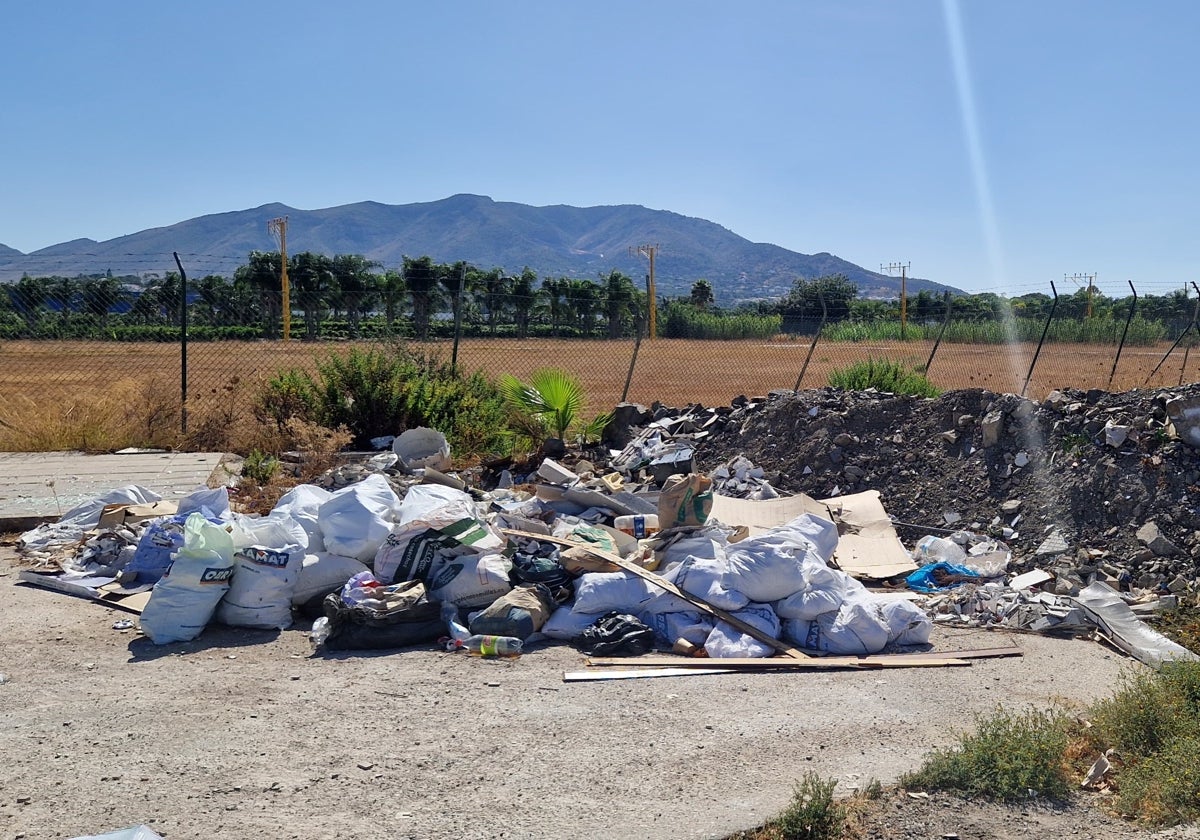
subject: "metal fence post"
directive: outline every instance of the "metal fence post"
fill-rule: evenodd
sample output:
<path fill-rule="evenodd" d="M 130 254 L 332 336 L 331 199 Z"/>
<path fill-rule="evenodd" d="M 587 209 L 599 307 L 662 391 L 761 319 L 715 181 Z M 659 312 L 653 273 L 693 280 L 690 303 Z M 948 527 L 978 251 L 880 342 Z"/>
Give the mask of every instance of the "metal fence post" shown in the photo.
<path fill-rule="evenodd" d="M 181 434 L 187 434 L 187 340 L 188 334 L 187 305 L 187 281 L 186 274 L 177 252 L 172 252 L 180 273 L 181 297 L 180 309 L 181 327 Z"/>
<path fill-rule="evenodd" d="M 1128 329 L 1136 311 L 1138 298 L 1137 293 L 1132 281 L 1127 281 L 1130 287 L 1133 297 L 1133 301 L 1123 329 L 1117 351 L 1106 387 L 1106 391 L 1110 389 L 1112 384 L 1123 349 L 1126 340 Z"/>
<path fill-rule="evenodd" d="M 1020 396 L 1024 397 L 1049 329 L 1054 317 L 1058 302 L 1058 295 L 1052 280 L 1051 285 L 1053 296 L 1053 303 L 1037 347 L 1029 368 Z"/>

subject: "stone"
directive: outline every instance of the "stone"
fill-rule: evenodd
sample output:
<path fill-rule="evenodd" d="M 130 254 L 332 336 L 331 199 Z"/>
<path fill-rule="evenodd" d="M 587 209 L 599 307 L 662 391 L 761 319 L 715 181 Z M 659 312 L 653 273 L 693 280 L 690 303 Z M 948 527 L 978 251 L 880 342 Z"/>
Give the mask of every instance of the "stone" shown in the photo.
<path fill-rule="evenodd" d="M 1003 431 L 1003 413 L 999 411 L 991 411 L 983 419 L 980 424 L 982 436 L 982 448 L 989 448 L 998 444 L 1001 432 Z"/>
<path fill-rule="evenodd" d="M 843 432 L 834 437 L 833 442 L 836 446 L 845 447 L 860 442 L 853 435 Z"/>
<path fill-rule="evenodd" d="M 1150 521 L 1140 527 L 1136 533 L 1137 539 L 1155 556 L 1161 557 L 1174 556 L 1182 553 L 1181 549 L 1168 539 L 1162 535 L 1156 522 Z"/>
<path fill-rule="evenodd" d="M 1127 426 L 1117 425 L 1109 421 L 1104 427 L 1105 441 L 1106 445 L 1113 448 L 1118 448 L 1124 444 L 1129 437 L 1131 429 Z"/>
<path fill-rule="evenodd" d="M 950 431 L 943 432 L 941 436 L 947 443 L 954 444 L 958 442 L 958 433 L 953 430 L 948 430 Z"/>
<path fill-rule="evenodd" d="M 1069 546 L 1065 538 L 1059 529 L 1054 529 L 1038 547 L 1035 551 L 1035 556 L 1048 556 L 1060 554 L 1068 551 Z"/>
<path fill-rule="evenodd" d="M 1182 575 L 1178 575 L 1167 584 L 1168 591 L 1177 594 L 1188 590 L 1190 584 L 1187 578 Z"/>
<path fill-rule="evenodd" d="M 1014 456 L 1013 465 L 1019 468 L 1022 468 L 1028 465 L 1030 461 L 1029 455 L 1025 451 L 1020 451 Z"/>
<path fill-rule="evenodd" d="M 1017 512 L 1022 507 L 1022 500 L 1018 499 L 1011 499 L 1004 502 L 1000 505 L 1001 512 L 1005 514 L 1012 514 Z"/>

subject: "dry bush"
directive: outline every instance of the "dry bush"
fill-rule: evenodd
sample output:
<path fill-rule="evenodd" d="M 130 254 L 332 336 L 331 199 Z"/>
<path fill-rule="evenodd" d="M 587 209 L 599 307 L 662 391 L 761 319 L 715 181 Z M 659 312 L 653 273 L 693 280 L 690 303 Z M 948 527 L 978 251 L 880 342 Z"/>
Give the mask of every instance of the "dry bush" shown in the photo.
<path fill-rule="evenodd" d="M 160 384 L 154 380 L 144 384 L 131 380 L 121 380 L 105 388 L 101 394 L 67 395 L 63 394 L 41 395 L 19 394 L 6 400 L 0 410 L 0 451 L 41 451 L 74 450 L 89 452 L 111 451 L 129 446 L 173 448 L 179 443 L 178 395 L 165 393 Z"/>

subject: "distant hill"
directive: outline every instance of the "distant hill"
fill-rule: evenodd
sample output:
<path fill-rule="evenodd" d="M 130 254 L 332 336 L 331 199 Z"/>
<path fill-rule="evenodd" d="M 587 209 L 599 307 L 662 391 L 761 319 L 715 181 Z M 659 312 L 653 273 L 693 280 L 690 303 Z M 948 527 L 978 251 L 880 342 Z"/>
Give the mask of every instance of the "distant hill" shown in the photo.
<path fill-rule="evenodd" d="M 13 257 L 18 257 L 23 256 L 22 252 L 1 243 L 0 244 L 0 260 Z"/>
<path fill-rule="evenodd" d="M 602 206 L 583 208 L 561 205 L 537 207 L 462 193 L 439 201 L 398 205 L 365 202 L 311 211 L 298 210 L 278 203 L 247 210 L 213 214 L 104 241 L 77 239 L 25 254 L 9 249 L 0 250 L 0 280 L 15 280 L 25 273 L 36 275 L 111 272 L 116 275 L 174 271 L 172 252 L 179 252 L 190 277 L 232 273 L 252 250 L 273 250 L 277 247 L 266 229 L 268 219 L 288 215 L 288 252 L 359 253 L 388 267 L 400 267 L 403 256 L 431 256 L 437 263 L 464 260 L 484 270 L 498 266 L 515 273 L 528 266 L 542 276 L 596 278 L 617 268 L 641 283 L 647 271 L 647 260 L 629 251 L 640 244 L 657 243 L 656 282 L 659 295 L 685 295 L 698 278 L 711 281 L 719 303 L 780 296 L 788 291 L 795 280 L 842 272 L 858 285 L 864 297 L 897 297 L 900 279 L 873 272 L 828 253 L 805 255 L 772 244 L 754 243 L 713 222 L 635 205 Z M 909 278 L 908 293 L 951 288 L 930 281 Z"/>

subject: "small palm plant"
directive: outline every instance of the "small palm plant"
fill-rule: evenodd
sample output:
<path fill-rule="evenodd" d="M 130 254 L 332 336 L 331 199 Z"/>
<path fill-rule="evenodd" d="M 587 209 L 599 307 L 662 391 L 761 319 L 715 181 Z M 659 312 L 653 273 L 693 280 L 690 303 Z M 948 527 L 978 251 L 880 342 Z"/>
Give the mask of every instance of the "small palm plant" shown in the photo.
<path fill-rule="evenodd" d="M 561 369 L 548 367 L 535 370 L 527 384 L 508 374 L 501 375 L 497 385 L 505 400 L 519 417 L 515 425 L 521 433 L 532 434 L 535 429 L 543 429 L 557 440 L 566 442 L 585 404 L 585 392 L 578 379 Z M 578 429 L 576 436 L 584 442 L 595 439 L 611 418 L 611 414 L 603 414 Z"/>

